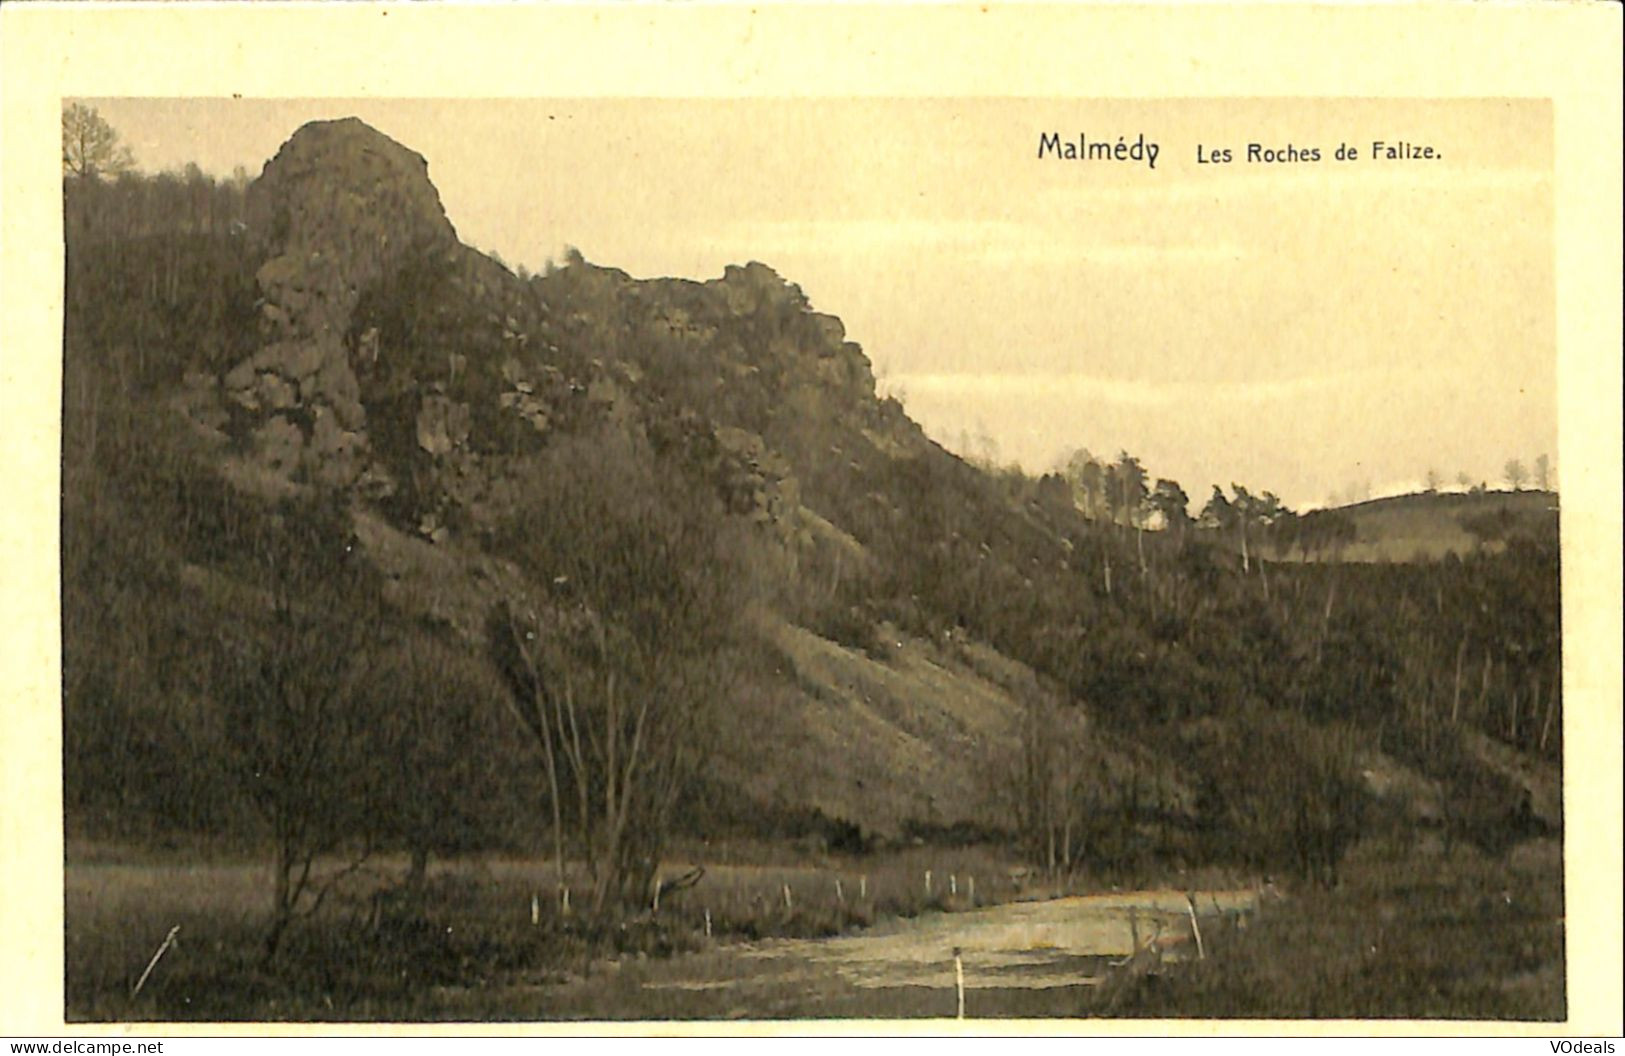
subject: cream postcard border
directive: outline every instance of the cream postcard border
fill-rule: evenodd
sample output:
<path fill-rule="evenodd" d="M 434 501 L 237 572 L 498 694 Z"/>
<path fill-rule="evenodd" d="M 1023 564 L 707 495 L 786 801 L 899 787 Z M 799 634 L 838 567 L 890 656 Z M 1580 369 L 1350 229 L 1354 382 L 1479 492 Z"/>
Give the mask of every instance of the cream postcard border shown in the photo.
<path fill-rule="evenodd" d="M 1562 471 L 1569 1023 L 1547 1024 L 1384 1021 L 1051 1021 L 968 1024 L 871 1021 L 759 1024 L 736 1028 L 754 1033 L 905 1034 L 923 1033 L 1564 1035 L 1617 1032 L 1621 1013 L 1621 18 L 1618 4 L 1541 3 L 1305 6 L 723 5 L 514 6 L 4 3 L 0 15 L 0 455 L 10 490 L 1 512 L 0 747 L 0 1033 L 46 1034 L 715 1034 L 722 1024 L 357 1026 L 67 1026 L 62 1023 L 62 868 L 57 530 L 62 258 L 58 128 L 63 97 L 697 97 L 774 96 L 1158 98 L 1211 97 L 1525 97 L 1554 99 L 1558 356 Z"/>

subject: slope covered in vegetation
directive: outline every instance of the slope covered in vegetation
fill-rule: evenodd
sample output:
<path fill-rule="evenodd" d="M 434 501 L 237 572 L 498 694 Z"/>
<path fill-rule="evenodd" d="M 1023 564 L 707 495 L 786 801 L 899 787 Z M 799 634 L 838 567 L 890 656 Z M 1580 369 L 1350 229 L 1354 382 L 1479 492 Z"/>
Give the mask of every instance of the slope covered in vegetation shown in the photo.
<path fill-rule="evenodd" d="M 1548 771 L 1562 756 L 1556 537 L 1527 538 L 1436 562 L 1402 566 L 1239 557 L 1222 532 L 1150 530 L 1147 516 L 1094 517 L 1071 479 L 986 473 L 931 442 L 896 400 L 877 398 L 868 359 L 798 288 L 757 262 L 707 282 L 637 279 L 578 258 L 528 278 L 458 242 L 419 157 L 354 120 L 306 125 L 247 188 L 194 178 L 69 179 L 63 526 L 65 772 L 69 833 L 144 839 L 182 831 L 245 848 L 274 847 L 284 925 L 314 898 L 312 859 L 388 847 L 428 855 L 506 845 L 592 863 L 597 904 L 641 903 L 670 841 L 679 836 L 806 834 L 858 851 L 874 837 L 993 838 L 1056 870 L 1225 861 L 1331 880 L 1343 851 L 1386 811 L 1365 772 L 1379 755 L 1441 793 L 1447 829 L 1490 847 L 1550 826 L 1495 751 Z M 1410 802 L 1394 802 L 1395 824 L 1418 824 Z"/>

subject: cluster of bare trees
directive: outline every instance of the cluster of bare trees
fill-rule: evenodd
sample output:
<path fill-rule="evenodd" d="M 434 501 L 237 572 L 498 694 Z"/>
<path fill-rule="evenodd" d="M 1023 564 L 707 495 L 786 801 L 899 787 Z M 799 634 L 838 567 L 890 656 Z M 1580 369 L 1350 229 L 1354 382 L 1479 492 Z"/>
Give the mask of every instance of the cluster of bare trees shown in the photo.
<path fill-rule="evenodd" d="M 505 700 L 537 749 L 546 783 L 556 891 L 565 905 L 568 860 L 581 860 L 587 868 L 590 888 L 586 907 L 595 913 L 648 904 L 680 792 L 702 757 L 696 728 L 699 707 L 716 688 L 713 667 L 681 660 L 604 622 L 588 610 L 520 613 L 504 604 L 492 612 L 488 630 L 510 688 Z"/>
<path fill-rule="evenodd" d="M 125 240 L 155 234 L 223 234 L 246 229 L 246 193 L 251 175 L 239 165 L 229 177 L 218 178 L 205 172 L 194 162 L 177 170 L 143 174 L 119 136 L 94 108 L 75 103 L 64 108 L 62 116 L 62 163 L 69 232 L 76 243 L 117 239 Z M 176 296 L 172 282 L 165 287 L 171 300 Z"/>
<path fill-rule="evenodd" d="M 1075 506 L 1088 518 L 1139 529 L 1154 527 L 1180 532 L 1189 525 L 1188 497 L 1178 482 L 1172 479 L 1151 477 L 1138 458 L 1124 451 L 1111 461 L 1095 457 L 1085 449 L 1080 449 L 1068 458 L 1061 472 L 1072 490 Z"/>
<path fill-rule="evenodd" d="M 1554 472 L 1549 456 L 1543 453 L 1535 459 L 1531 468 L 1526 468 L 1523 462 L 1517 458 L 1508 459 L 1503 468 L 1503 477 L 1511 490 L 1518 491 L 1522 490 L 1526 484 L 1532 483 L 1537 490 L 1544 491 L 1554 490 L 1555 484 Z"/>
<path fill-rule="evenodd" d="M 1089 520 L 1111 524 L 1121 531 L 1134 530 L 1138 565 L 1142 576 L 1150 574 L 1143 533 L 1148 530 L 1167 531 L 1182 544 L 1193 523 L 1188 511 L 1189 498 L 1177 480 L 1156 477 L 1155 482 L 1138 458 L 1123 450 L 1112 462 L 1098 458 L 1081 448 L 1068 457 L 1057 474 L 1070 496 L 1073 507 Z M 1111 595 L 1113 573 L 1110 550 L 1103 550 L 1101 568 L 1105 593 Z"/>
<path fill-rule="evenodd" d="M 1256 497 L 1242 485 L 1232 484 L 1229 499 L 1216 484 L 1198 520 L 1203 527 L 1233 535 L 1238 541 L 1243 572 L 1251 571 L 1251 552 L 1260 536 L 1272 530 L 1278 523 L 1292 514 L 1273 493 L 1266 491 Z"/>
<path fill-rule="evenodd" d="M 1528 465 L 1516 457 L 1507 460 L 1502 467 L 1502 479 L 1511 491 L 1521 491 L 1529 484 L 1539 491 L 1552 491 L 1556 489 L 1556 471 L 1549 454 L 1542 453 Z M 1459 472 L 1454 479 L 1457 490 L 1478 492 L 1489 491 L 1487 481 L 1475 482 L 1472 476 L 1464 470 Z M 1429 468 L 1426 474 L 1425 488 L 1428 493 L 1438 492 L 1444 486 L 1444 478 L 1436 468 Z"/>
<path fill-rule="evenodd" d="M 1052 878 L 1067 873 L 1084 854 L 1083 829 L 1090 819 L 1086 815 L 1085 784 L 1092 775 L 1088 722 L 1082 708 L 1064 706 L 1046 696 L 1036 695 L 1027 700 L 1023 715 L 1019 753 L 1013 776 L 1013 818 L 1030 860 L 1041 863 Z"/>
<path fill-rule="evenodd" d="M 1326 514 L 1311 520 L 1290 510 L 1274 493 L 1266 491 L 1256 494 L 1240 484 L 1231 484 L 1229 496 L 1217 484 L 1197 518 L 1190 517 L 1188 496 L 1177 480 L 1151 477 L 1138 458 L 1124 451 L 1113 461 L 1098 459 L 1082 448 L 1069 457 L 1059 473 L 1070 489 L 1074 506 L 1089 519 L 1139 531 L 1151 529 L 1167 531 L 1180 541 L 1193 526 L 1235 541 L 1243 571 L 1251 571 L 1261 543 L 1271 545 L 1279 558 L 1299 546 L 1306 557 L 1328 548 L 1339 549 L 1351 542 L 1352 522 Z"/>
<path fill-rule="evenodd" d="M 512 522 L 511 551 L 553 589 L 530 602 L 500 602 L 486 620 L 491 655 L 507 686 L 506 705 L 535 748 L 548 792 L 548 824 L 557 882 L 562 893 L 567 859 L 584 862 L 590 876 L 590 909 L 600 913 L 648 903 L 680 794 L 703 760 L 716 705 L 728 687 L 733 629 L 743 607 L 738 547 L 720 538 L 728 527 L 709 497 L 682 493 L 680 481 L 658 478 L 650 462 L 601 438 L 559 444 L 539 458 L 525 493 L 534 497 Z"/>

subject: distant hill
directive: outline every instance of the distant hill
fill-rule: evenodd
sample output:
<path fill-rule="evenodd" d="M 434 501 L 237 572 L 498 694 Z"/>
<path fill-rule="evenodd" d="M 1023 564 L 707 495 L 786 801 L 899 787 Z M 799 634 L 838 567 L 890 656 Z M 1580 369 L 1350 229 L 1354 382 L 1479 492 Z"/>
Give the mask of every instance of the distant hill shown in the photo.
<path fill-rule="evenodd" d="M 1558 496 L 1555 492 L 1529 490 L 1455 493 L 1418 493 L 1371 500 L 1339 508 L 1355 523 L 1356 541 L 1344 549 L 1344 561 L 1404 561 L 1439 558 L 1452 551 L 1461 557 L 1482 547 L 1494 549 L 1503 545 L 1506 534 L 1534 538 L 1556 537 Z"/>

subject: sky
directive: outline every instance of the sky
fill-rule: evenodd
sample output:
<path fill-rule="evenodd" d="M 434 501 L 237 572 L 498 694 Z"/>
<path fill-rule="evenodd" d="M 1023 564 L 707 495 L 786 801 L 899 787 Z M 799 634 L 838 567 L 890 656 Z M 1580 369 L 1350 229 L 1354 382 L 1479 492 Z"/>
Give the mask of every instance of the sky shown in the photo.
<path fill-rule="evenodd" d="M 1557 428 L 1551 105 L 1545 101 L 943 99 L 179 100 L 92 100 L 150 172 L 195 163 L 222 176 L 241 164 L 253 176 L 302 122 L 355 114 L 422 155 L 462 240 L 536 270 L 574 245 L 590 260 L 640 276 L 718 277 L 727 264 L 761 260 L 801 287 L 817 309 L 839 316 L 872 361 L 880 385 L 947 448 L 1045 472 L 1074 450 L 1138 455 L 1153 476 L 1179 480 L 1198 508 L 1213 483 L 1273 491 L 1299 509 L 1354 495 L 1399 493 L 1420 487 L 1428 472 L 1497 484 L 1506 460 L 1556 456 Z M 1157 162 L 1039 157 L 1042 135 L 1067 141 L 1157 143 Z M 1319 162 L 1248 162 L 1248 143 L 1276 151 L 1320 149 Z M 1372 141 L 1431 146 L 1435 159 L 1372 158 Z M 1336 160 L 1341 143 L 1359 150 L 1355 160 Z M 1204 162 L 1228 147 L 1232 163 Z"/>

